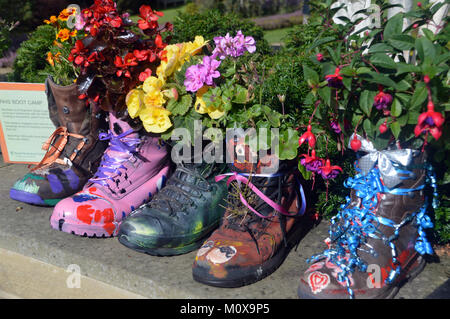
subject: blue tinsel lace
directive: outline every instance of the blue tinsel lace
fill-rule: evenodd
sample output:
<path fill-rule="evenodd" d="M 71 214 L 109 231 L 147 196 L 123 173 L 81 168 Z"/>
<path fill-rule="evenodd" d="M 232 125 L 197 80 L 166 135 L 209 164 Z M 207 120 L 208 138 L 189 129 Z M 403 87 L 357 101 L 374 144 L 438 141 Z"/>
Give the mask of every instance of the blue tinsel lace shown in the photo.
<path fill-rule="evenodd" d="M 343 186 L 356 190 L 356 196 L 361 199 L 361 204 L 357 207 L 348 207 L 351 201 L 350 197 L 346 197 L 346 204 L 341 205 L 341 210 L 332 218 L 329 233 L 330 243 L 334 246 L 319 254 L 311 257 L 307 262 L 315 262 L 324 258 L 342 269 L 337 278 L 339 282 L 344 283 L 350 298 L 354 298 L 354 293 L 350 286 L 350 279 L 349 275 L 358 269 L 364 273 L 367 269 L 367 264 L 358 255 L 358 249 L 377 257 L 377 253 L 367 242 L 369 237 L 381 240 L 390 247 L 394 268 L 389 274 L 386 280 L 388 284 L 392 283 L 400 273 L 401 269 L 400 264 L 397 259 L 397 252 L 394 242 L 398 237 L 400 228 L 413 220 L 418 230 L 418 236 L 415 246 L 416 251 L 420 254 L 432 254 L 433 250 L 426 237 L 425 229 L 432 228 L 433 224 L 427 214 L 428 205 L 426 198 L 424 205 L 416 212 L 409 215 L 397 224 L 385 217 L 377 216 L 374 212 L 379 199 L 377 194 L 384 193 L 403 195 L 423 189 L 427 184 L 433 186 L 433 209 L 438 207 L 436 180 L 431 165 L 426 164 L 426 180 L 424 184 L 413 189 L 388 188 L 381 183 L 379 169 L 374 167 L 366 176 L 359 173 L 355 176 L 346 180 Z M 402 179 L 415 178 L 414 173 L 396 166 L 397 173 L 405 175 Z M 384 225 L 394 229 L 393 235 L 388 237 L 379 230 L 379 225 Z M 356 164 L 355 169 L 360 172 Z"/>

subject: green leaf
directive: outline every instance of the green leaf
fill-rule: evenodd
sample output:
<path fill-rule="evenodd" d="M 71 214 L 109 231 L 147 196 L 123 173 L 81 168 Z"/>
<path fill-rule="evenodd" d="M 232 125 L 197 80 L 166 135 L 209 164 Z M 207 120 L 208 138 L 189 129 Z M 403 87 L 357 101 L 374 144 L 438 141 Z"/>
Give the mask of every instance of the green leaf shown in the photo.
<path fill-rule="evenodd" d="M 357 75 L 370 73 L 371 71 L 371 69 L 367 67 L 361 67 L 356 70 Z"/>
<path fill-rule="evenodd" d="M 390 46 L 384 43 L 377 43 L 373 45 L 369 48 L 369 53 L 384 53 L 391 52 L 393 48 Z"/>
<path fill-rule="evenodd" d="M 174 99 L 170 99 L 168 103 L 166 108 L 175 116 L 180 115 L 182 116 L 186 114 L 189 110 L 192 104 L 192 99 L 191 95 L 187 94 L 188 95 L 184 95 L 177 101 Z"/>
<path fill-rule="evenodd" d="M 396 63 L 397 71 L 396 76 L 406 73 L 417 73 L 421 71 L 420 67 L 416 66 L 412 64 L 408 64 L 403 62 L 398 62 L 400 63 Z"/>
<path fill-rule="evenodd" d="M 394 122 L 390 124 L 390 128 L 396 140 L 397 139 L 398 139 L 401 129 L 400 125 L 398 121 Z"/>
<path fill-rule="evenodd" d="M 303 71 L 304 77 L 310 86 L 316 85 L 320 82 L 319 77 L 319 76 L 316 71 L 315 71 L 306 65 L 303 65 Z"/>
<path fill-rule="evenodd" d="M 370 60 L 374 65 L 389 69 L 395 69 L 398 67 L 397 66 L 394 60 L 387 55 L 386 54 L 378 53 L 379 54 L 374 54 L 370 59 Z"/>
<path fill-rule="evenodd" d="M 387 76 L 383 74 L 379 74 L 375 72 L 369 72 L 371 73 L 361 75 L 361 78 L 364 78 L 366 81 L 375 83 L 380 84 L 381 84 L 386 87 L 390 87 L 394 88 L 396 87 L 396 83 Z"/>
<path fill-rule="evenodd" d="M 419 83 L 416 88 L 412 97 L 410 101 L 410 110 L 414 110 L 419 111 L 419 109 L 422 104 L 426 99 L 428 94 L 427 89 L 424 83 Z"/>
<path fill-rule="evenodd" d="M 281 119 L 282 115 L 279 113 L 273 110 L 268 106 L 264 105 L 261 105 L 262 109 L 267 119 L 273 127 L 277 128 L 278 127 L 281 125 Z"/>
<path fill-rule="evenodd" d="M 300 162 L 299 160 L 298 163 L 298 168 L 300 172 L 305 180 L 310 180 L 312 176 L 312 172 L 307 170 L 306 170 L 305 166 L 303 166 Z"/>
<path fill-rule="evenodd" d="M 430 30 L 426 28 L 421 28 L 421 30 L 429 40 L 433 42 L 434 40 L 435 42 L 435 37 L 434 33 Z"/>
<path fill-rule="evenodd" d="M 394 98 L 393 102 L 391 106 L 391 115 L 395 117 L 399 117 L 401 115 L 402 111 L 402 105 L 398 98 Z"/>
<path fill-rule="evenodd" d="M 335 41 L 336 39 L 335 37 L 329 36 L 330 37 L 319 38 L 309 47 L 308 51 L 310 51 L 314 49 L 316 47 L 324 44 L 327 43 Z"/>
<path fill-rule="evenodd" d="M 291 160 L 297 157 L 298 147 L 298 138 L 299 140 L 298 130 L 288 129 L 280 132 L 280 137 L 279 152 L 280 152 L 279 156 L 280 160 Z"/>
<path fill-rule="evenodd" d="M 376 97 L 377 92 L 373 91 L 365 90 L 361 93 L 359 103 L 362 111 L 369 117 L 373 106 L 374 100 L 375 95 Z"/>
<path fill-rule="evenodd" d="M 395 48 L 399 50 L 409 50 L 413 48 L 414 46 L 415 39 L 412 37 L 408 35 L 404 34 L 399 34 L 401 35 L 395 35 L 388 39 L 388 42 Z"/>
<path fill-rule="evenodd" d="M 384 39 L 387 40 L 391 38 L 395 35 L 398 35 L 402 33 L 403 25 L 403 14 L 399 13 L 389 19 L 385 27 L 383 34 Z"/>
<path fill-rule="evenodd" d="M 240 104 L 244 104 L 248 102 L 247 98 L 248 96 L 248 90 L 243 87 L 239 85 L 237 85 L 235 94 L 232 100 L 235 103 Z"/>
<path fill-rule="evenodd" d="M 324 103 L 329 106 L 331 105 L 331 88 L 327 86 L 324 87 L 319 89 L 318 91 L 319 95 L 321 98 L 323 103 Z"/>
<path fill-rule="evenodd" d="M 421 37 L 416 39 L 415 44 L 416 50 L 417 48 L 418 55 L 421 61 L 424 62 L 426 57 L 432 61 L 436 58 L 436 50 L 433 43 L 428 39 L 425 37 Z"/>
<path fill-rule="evenodd" d="M 373 136 L 372 124 L 370 120 L 366 118 L 363 122 L 363 127 L 366 133 L 371 137 Z"/>

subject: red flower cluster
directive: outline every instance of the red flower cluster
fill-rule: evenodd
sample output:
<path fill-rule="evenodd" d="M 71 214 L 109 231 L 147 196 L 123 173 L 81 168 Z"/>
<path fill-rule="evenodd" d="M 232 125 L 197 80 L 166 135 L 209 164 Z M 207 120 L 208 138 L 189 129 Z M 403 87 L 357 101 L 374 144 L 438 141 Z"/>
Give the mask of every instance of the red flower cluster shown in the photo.
<path fill-rule="evenodd" d="M 77 82 L 81 97 L 97 103 L 106 111 L 119 110 L 123 107 L 126 94 L 140 82 L 149 77 L 156 68 L 161 60 L 166 58 L 165 44 L 160 33 L 171 29 L 171 25 L 167 24 L 160 29 L 157 20 L 162 14 L 145 5 L 140 8 L 140 19 L 138 24 L 130 20 L 127 13 L 119 13 L 113 0 L 95 0 L 94 4 L 88 8 L 80 11 L 85 24 L 83 29 L 90 33 L 82 40 L 77 41 L 71 51 L 69 59 L 80 72 Z M 141 32 L 137 32 L 135 27 L 139 27 Z"/>
<path fill-rule="evenodd" d="M 153 11 L 150 6 L 146 5 L 142 5 L 140 9 L 140 13 L 139 17 L 142 18 L 138 20 L 138 27 L 143 30 L 151 29 L 155 29 L 158 25 L 157 21 L 159 17 L 163 16 L 162 12 Z"/>
<path fill-rule="evenodd" d="M 86 9 L 82 10 L 81 14 L 84 20 L 86 21 L 85 30 L 89 32 L 92 36 L 96 36 L 101 26 L 108 24 L 115 28 L 119 28 L 123 25 L 123 21 L 118 12 L 117 13 L 116 3 L 112 0 L 95 0 L 93 5 Z"/>

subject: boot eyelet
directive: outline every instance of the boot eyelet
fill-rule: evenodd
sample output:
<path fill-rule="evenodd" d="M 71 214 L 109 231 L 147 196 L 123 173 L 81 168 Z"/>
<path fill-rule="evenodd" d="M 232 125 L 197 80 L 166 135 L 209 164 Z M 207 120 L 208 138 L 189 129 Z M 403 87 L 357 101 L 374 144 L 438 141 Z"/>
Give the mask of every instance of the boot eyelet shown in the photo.
<path fill-rule="evenodd" d="M 70 109 L 66 106 L 64 106 L 63 109 L 63 113 L 65 114 L 69 114 L 70 113 Z"/>

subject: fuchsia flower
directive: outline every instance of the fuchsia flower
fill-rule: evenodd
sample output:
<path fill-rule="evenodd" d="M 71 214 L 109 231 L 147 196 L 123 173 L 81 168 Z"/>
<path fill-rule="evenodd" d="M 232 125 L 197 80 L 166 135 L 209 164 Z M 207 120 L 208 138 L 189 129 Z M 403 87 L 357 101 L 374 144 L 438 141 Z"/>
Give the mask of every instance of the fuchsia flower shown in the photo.
<path fill-rule="evenodd" d="M 339 89 L 343 87 L 343 83 L 342 81 L 343 79 L 341 75 L 340 74 L 340 69 L 339 67 L 335 69 L 335 73 L 330 75 L 326 75 L 325 78 L 328 82 L 328 86 L 334 88 Z"/>
<path fill-rule="evenodd" d="M 323 159 L 316 157 L 316 153 L 313 149 L 310 157 L 308 154 L 301 154 L 302 157 L 305 157 L 300 160 L 301 165 L 303 165 L 307 170 L 312 172 L 315 173 L 320 173 L 320 171 L 319 167 L 322 167 L 324 164 Z"/>
<path fill-rule="evenodd" d="M 379 110 L 386 109 L 390 106 L 393 100 L 392 96 L 390 94 L 386 93 L 381 89 L 380 89 L 379 93 L 375 96 L 373 105 Z"/>
<path fill-rule="evenodd" d="M 306 141 L 307 141 L 310 147 L 313 148 L 315 147 L 316 142 L 316 138 L 314 134 L 312 133 L 311 129 L 312 129 L 311 125 L 308 125 L 307 127 L 307 131 L 304 133 L 302 135 L 299 139 L 299 146 L 300 146 Z"/>
<path fill-rule="evenodd" d="M 343 171 L 341 167 L 335 165 L 333 166 L 332 167 L 329 159 L 327 159 L 325 165 L 326 166 L 323 166 L 319 167 L 320 171 L 320 173 L 324 179 L 332 179 L 336 178 L 339 173 Z"/>
<path fill-rule="evenodd" d="M 332 120 L 330 123 L 330 126 L 333 131 L 337 134 L 339 134 L 343 131 L 342 130 L 339 124 L 336 120 Z"/>
<path fill-rule="evenodd" d="M 317 55 L 316 53 L 316 58 L 319 63 L 323 58 L 323 54 L 319 53 Z"/>
<path fill-rule="evenodd" d="M 414 133 L 417 138 L 421 133 L 428 132 L 437 140 L 439 139 L 442 134 L 442 126 L 444 122 L 444 116 L 439 112 L 435 112 L 433 102 L 429 100 L 427 108 L 427 112 L 421 113 L 418 119 L 418 123 L 415 128 Z"/>

